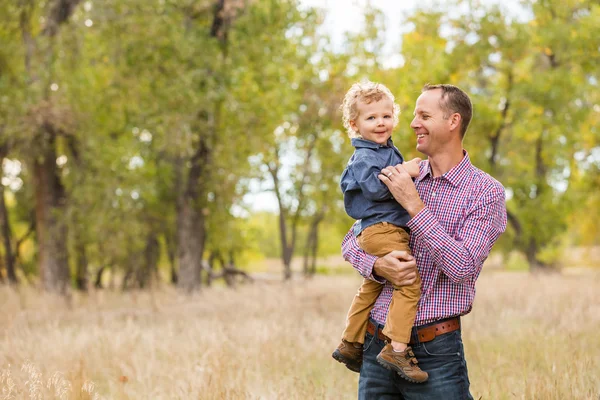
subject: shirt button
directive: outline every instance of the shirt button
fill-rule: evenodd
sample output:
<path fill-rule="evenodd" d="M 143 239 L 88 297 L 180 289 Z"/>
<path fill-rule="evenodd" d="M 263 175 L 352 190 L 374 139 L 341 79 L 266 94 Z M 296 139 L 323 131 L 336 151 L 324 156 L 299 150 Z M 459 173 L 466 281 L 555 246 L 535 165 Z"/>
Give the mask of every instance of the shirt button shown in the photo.
<path fill-rule="evenodd" d="M 436 197 L 436 192 L 433 192 L 432 195 L 432 197 Z"/>

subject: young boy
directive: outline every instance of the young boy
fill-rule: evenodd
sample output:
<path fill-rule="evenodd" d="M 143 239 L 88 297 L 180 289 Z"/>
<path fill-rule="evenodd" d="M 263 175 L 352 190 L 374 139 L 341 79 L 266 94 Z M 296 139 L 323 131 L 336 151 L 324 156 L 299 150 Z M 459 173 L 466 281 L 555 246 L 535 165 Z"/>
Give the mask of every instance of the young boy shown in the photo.
<path fill-rule="evenodd" d="M 409 233 L 405 227 L 410 218 L 409 214 L 396 202 L 386 186 L 377 177 L 386 166 L 401 164 L 412 177 L 418 176 L 420 158 L 406 162 L 391 140 L 392 131 L 398 121 L 399 107 L 394 102 L 394 97 L 386 86 L 368 81 L 354 84 L 346 94 L 342 106 L 344 125 L 355 149 L 341 177 L 341 184 L 346 212 L 353 218 L 358 220 L 354 227 L 360 247 L 368 253 L 381 257 L 394 250 L 409 251 Z M 390 339 L 377 358 L 378 362 L 387 368 L 395 371 L 402 377 L 412 382 L 425 382 L 429 375 L 419 368 L 412 349 L 408 346 L 420 296 L 420 279 L 418 275 L 414 285 L 395 288 L 383 334 Z M 346 327 L 342 336 L 342 342 L 332 355 L 334 359 L 345 364 L 348 369 L 359 373 L 362 363 L 362 350 L 370 312 L 384 285 L 366 278 L 355 297 L 348 313 Z"/>

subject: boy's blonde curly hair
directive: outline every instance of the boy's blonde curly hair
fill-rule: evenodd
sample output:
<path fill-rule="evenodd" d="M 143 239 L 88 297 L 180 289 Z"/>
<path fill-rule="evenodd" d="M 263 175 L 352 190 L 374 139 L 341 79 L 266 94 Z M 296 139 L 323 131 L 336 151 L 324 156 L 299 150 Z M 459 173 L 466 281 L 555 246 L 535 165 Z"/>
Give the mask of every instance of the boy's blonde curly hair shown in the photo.
<path fill-rule="evenodd" d="M 368 104 L 374 101 L 379 101 L 386 96 L 393 102 L 393 126 L 395 127 L 398 122 L 400 110 L 399 106 L 395 102 L 395 98 L 389 89 L 385 86 L 368 80 L 353 84 L 346 94 L 340 107 L 343 115 L 343 124 L 350 138 L 361 138 L 360 134 L 351 128 L 350 122 L 355 120 L 358 116 L 357 103 L 362 101 Z"/>

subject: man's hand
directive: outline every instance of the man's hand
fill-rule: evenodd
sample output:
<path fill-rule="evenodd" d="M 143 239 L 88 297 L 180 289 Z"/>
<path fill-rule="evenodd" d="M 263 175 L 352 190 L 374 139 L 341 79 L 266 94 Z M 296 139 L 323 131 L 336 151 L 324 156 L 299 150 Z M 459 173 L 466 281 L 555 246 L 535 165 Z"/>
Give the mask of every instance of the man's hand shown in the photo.
<path fill-rule="evenodd" d="M 389 166 L 384 168 L 378 176 L 379 179 L 387 186 L 394 198 L 409 214 L 412 217 L 419 213 L 425 206 L 419 196 L 415 186 L 410 176 L 403 167 L 402 163 L 395 166 Z"/>
<path fill-rule="evenodd" d="M 417 273 L 416 262 L 413 256 L 405 251 L 393 251 L 385 256 L 377 259 L 373 267 L 374 273 L 396 286 L 407 286 L 413 284 L 416 280 Z"/>

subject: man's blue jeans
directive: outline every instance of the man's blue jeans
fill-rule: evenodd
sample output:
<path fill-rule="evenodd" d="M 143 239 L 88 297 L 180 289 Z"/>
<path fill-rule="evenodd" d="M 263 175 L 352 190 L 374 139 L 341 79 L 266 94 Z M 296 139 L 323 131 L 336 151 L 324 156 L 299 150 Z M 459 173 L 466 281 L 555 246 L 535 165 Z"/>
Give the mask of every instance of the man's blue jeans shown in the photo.
<path fill-rule="evenodd" d="M 411 346 L 422 370 L 426 371 L 429 375 L 428 381 L 424 383 L 410 383 L 399 376 L 395 373 L 384 368 L 375 359 L 385 344 L 384 341 L 367 333 L 364 345 L 363 363 L 360 373 L 358 395 L 359 400 L 396 400 L 400 399 L 409 400 L 434 400 L 438 399 L 451 400 L 472 400 L 469 390 L 469 379 L 460 330 L 441 335 L 426 343 L 419 343 L 416 339 L 415 329 L 413 327 L 413 341 L 416 343 Z M 376 326 L 383 328 L 380 324 L 375 323 Z"/>

